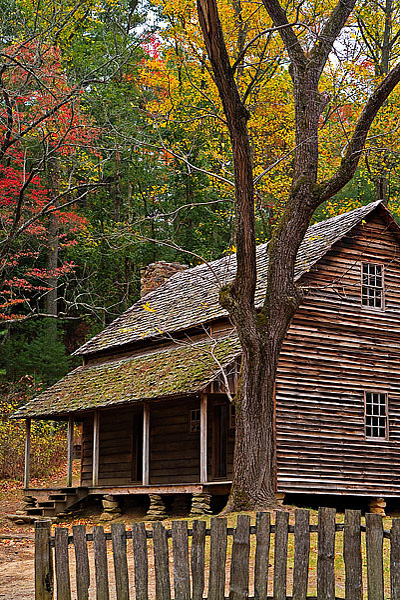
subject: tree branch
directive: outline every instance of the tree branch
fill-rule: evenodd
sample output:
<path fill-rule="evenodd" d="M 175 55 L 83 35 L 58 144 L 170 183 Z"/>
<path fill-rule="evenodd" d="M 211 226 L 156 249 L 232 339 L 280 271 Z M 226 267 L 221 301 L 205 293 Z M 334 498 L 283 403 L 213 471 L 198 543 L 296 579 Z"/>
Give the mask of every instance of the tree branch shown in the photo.
<path fill-rule="evenodd" d="M 294 65 L 306 65 L 306 56 L 303 49 L 288 20 L 285 12 L 282 8 L 278 0 L 262 0 L 265 7 L 276 28 L 279 29 L 279 33 L 289 55 L 290 59 Z"/>
<path fill-rule="evenodd" d="M 378 112 L 393 90 L 400 81 L 400 61 L 389 73 L 369 98 L 359 118 L 345 155 L 339 168 L 331 178 L 321 183 L 317 187 L 317 195 L 316 206 L 333 196 L 337 192 L 350 181 L 354 174 L 361 156 L 369 130 Z"/>
<path fill-rule="evenodd" d="M 316 65 L 321 74 L 334 44 L 356 4 L 356 0 L 340 0 L 337 4 L 323 28 L 319 36 L 310 53 L 310 58 Z"/>

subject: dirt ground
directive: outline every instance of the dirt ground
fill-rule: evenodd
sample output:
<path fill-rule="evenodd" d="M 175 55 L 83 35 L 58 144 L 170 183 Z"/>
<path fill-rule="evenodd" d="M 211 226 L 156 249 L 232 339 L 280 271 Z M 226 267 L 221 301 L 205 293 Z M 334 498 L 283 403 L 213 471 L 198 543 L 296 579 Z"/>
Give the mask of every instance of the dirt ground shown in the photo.
<path fill-rule="evenodd" d="M 6 518 L 6 514 L 12 514 L 21 507 L 22 499 L 22 485 L 15 482 L 0 482 L 0 536 L 27 536 L 33 539 L 0 539 L 0 600 L 32 600 L 34 596 L 34 584 L 33 561 L 34 554 L 33 527 L 28 525 L 18 526 Z"/>

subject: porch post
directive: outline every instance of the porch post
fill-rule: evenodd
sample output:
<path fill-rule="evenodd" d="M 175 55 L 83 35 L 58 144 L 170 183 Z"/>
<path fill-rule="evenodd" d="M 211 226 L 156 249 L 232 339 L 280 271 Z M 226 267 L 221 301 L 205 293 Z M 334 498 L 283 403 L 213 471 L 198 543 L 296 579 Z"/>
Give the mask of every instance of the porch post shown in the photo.
<path fill-rule="evenodd" d="M 144 403 L 143 406 L 143 429 L 142 452 L 142 485 L 149 485 L 150 466 L 149 459 L 150 435 L 150 408 L 148 404 Z"/>
<path fill-rule="evenodd" d="M 72 462 L 73 446 L 74 424 L 74 414 L 70 414 L 68 419 L 67 440 L 67 476 L 66 487 L 72 487 Z"/>
<path fill-rule="evenodd" d="M 25 457 L 24 480 L 24 489 L 27 489 L 29 487 L 30 469 L 30 456 L 31 434 L 31 419 L 27 418 L 25 422 L 25 429 L 26 433 L 25 442 Z"/>
<path fill-rule="evenodd" d="M 207 394 L 201 394 L 200 401 L 200 483 L 206 483 L 208 478 L 207 477 L 207 411 L 208 399 Z"/>
<path fill-rule="evenodd" d="M 92 486 L 95 487 L 98 485 L 99 465 L 99 443 L 100 415 L 98 410 L 95 410 L 94 414 L 93 431 L 93 451 L 92 474 Z"/>

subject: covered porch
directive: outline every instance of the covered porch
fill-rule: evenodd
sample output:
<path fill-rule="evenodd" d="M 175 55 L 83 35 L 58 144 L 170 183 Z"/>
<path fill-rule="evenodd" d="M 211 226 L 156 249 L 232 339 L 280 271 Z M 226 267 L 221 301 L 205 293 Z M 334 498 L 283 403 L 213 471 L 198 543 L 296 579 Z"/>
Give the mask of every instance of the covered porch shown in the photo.
<path fill-rule="evenodd" d="M 15 416 L 26 418 L 25 475 L 24 487 L 27 495 L 40 496 L 51 490 L 30 488 L 30 425 L 32 419 L 67 420 L 67 474 L 65 487 L 59 490 L 64 494 L 73 494 L 72 481 L 73 438 L 75 424 L 81 424 L 82 436 L 79 489 L 88 495 L 191 494 L 228 494 L 232 473 L 235 413 L 227 394 L 227 384 L 233 393 L 237 384 L 237 338 L 228 337 L 220 340 L 175 346 L 142 356 L 90 364 L 80 367 L 18 411 Z"/>
<path fill-rule="evenodd" d="M 123 493 L 144 493 L 144 487 L 150 493 L 173 493 L 174 486 L 178 493 L 200 492 L 204 486 L 230 482 L 232 472 L 234 433 L 234 410 L 226 395 L 204 393 L 197 397 L 183 397 L 161 401 L 136 403 L 131 406 L 99 409 L 87 414 L 74 413 L 69 415 L 67 429 L 67 476 L 64 488 L 72 488 L 73 433 L 76 422 L 82 426 L 82 440 L 80 464 L 80 487 L 88 489 L 90 493 L 115 493 L 118 488 Z M 30 491 L 30 431 L 31 419 L 26 419 L 25 472 L 24 488 Z"/>

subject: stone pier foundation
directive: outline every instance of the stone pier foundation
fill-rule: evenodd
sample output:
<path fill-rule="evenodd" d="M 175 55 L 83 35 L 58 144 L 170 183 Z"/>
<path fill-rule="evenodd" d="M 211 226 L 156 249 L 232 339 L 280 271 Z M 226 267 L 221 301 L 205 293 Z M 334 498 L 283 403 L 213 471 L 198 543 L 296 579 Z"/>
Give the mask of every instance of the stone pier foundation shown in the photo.
<path fill-rule="evenodd" d="M 118 501 L 116 497 L 111 495 L 103 495 L 102 502 L 103 512 L 100 517 L 100 520 L 105 521 L 110 521 L 120 516 L 122 512 Z"/>
<path fill-rule="evenodd" d="M 145 517 L 145 520 L 154 521 L 162 520 L 167 518 L 167 514 L 165 505 L 163 500 L 161 496 L 157 494 L 149 494 L 150 504 L 148 511 Z"/>
<path fill-rule="evenodd" d="M 194 518 L 202 516 L 206 514 L 212 514 L 211 507 L 211 495 L 206 493 L 194 493 L 192 496 L 191 508 L 190 517 Z"/>
<path fill-rule="evenodd" d="M 379 514 L 383 516 L 386 516 L 385 510 L 386 506 L 386 501 L 381 497 L 379 498 L 373 498 L 370 500 L 369 507 L 369 511 L 370 513 Z"/>

